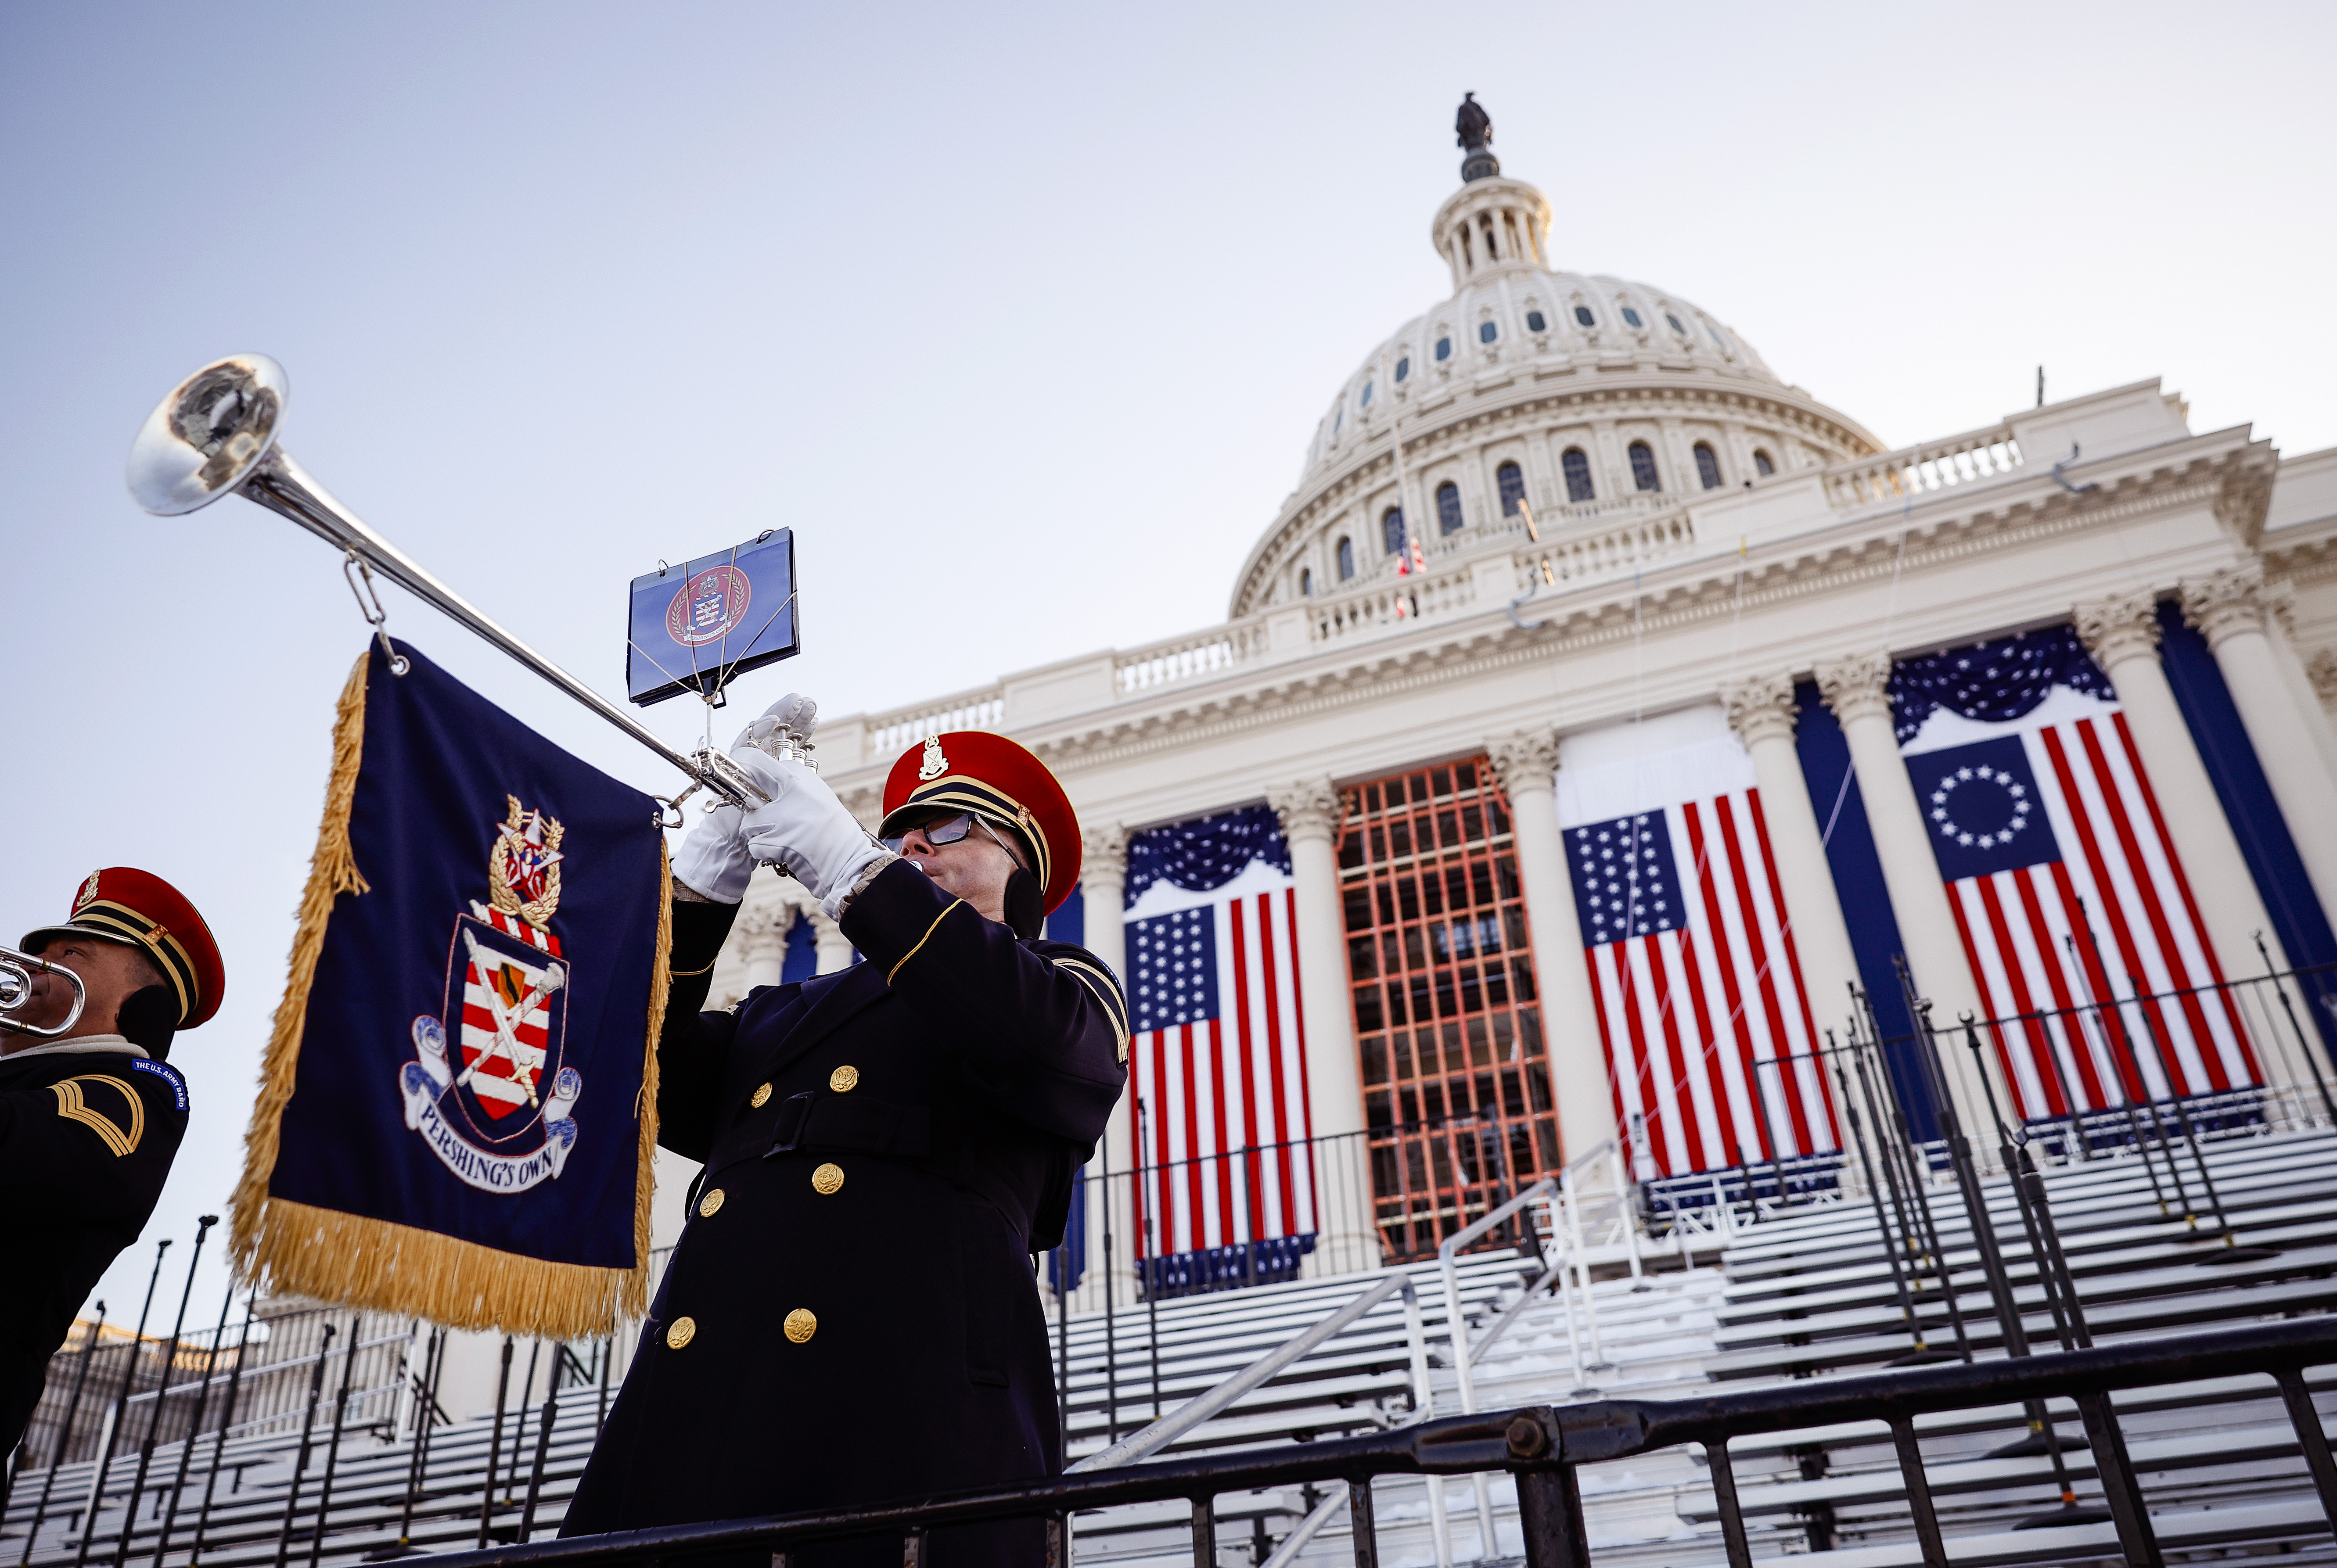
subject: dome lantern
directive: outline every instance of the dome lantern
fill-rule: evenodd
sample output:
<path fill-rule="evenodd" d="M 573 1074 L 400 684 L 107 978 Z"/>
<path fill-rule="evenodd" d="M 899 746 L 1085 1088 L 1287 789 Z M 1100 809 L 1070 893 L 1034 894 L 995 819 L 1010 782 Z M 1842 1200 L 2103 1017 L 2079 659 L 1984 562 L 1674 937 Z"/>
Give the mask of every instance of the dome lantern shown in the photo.
<path fill-rule="evenodd" d="M 1432 224 L 1432 240 L 1451 268 L 1455 293 L 1496 268 L 1529 268 L 1547 266 L 1545 248 L 1552 209 L 1541 192 L 1528 182 L 1495 174 L 1468 180 L 1440 207 Z"/>

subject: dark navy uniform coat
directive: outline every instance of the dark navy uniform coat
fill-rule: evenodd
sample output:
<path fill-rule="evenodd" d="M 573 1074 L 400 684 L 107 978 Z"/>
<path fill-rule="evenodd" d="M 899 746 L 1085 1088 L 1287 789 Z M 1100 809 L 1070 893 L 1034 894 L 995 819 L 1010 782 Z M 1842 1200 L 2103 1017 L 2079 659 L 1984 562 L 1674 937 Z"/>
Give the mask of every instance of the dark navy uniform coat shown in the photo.
<path fill-rule="evenodd" d="M 567 1535 L 835 1507 L 1050 1475 L 1059 1468 L 1053 1371 L 1030 1253 L 1059 1240 L 1072 1174 L 1087 1158 L 1125 1084 L 1126 1011 L 1120 986 L 1101 961 L 1071 944 L 1020 940 L 902 862 L 885 868 L 846 910 L 840 924 L 865 960 L 841 973 L 752 992 L 730 1012 L 670 1014 L 659 1057 L 660 1143 L 705 1164 L 636 1356 L 562 1527 Z M 1044 1527 L 1035 1523 L 935 1533 L 927 1546 L 934 1568 L 1041 1561 Z M 736 910 L 677 902 L 670 1009 L 702 1001 L 707 982 L 686 972 L 709 966 Z M 899 1564 L 902 1542 L 892 1536 L 798 1550 L 797 1564 Z"/>
<path fill-rule="evenodd" d="M 43 1391 L 47 1365 L 94 1285 L 120 1251 L 138 1239 L 161 1192 L 188 1121 L 187 1088 L 176 1070 L 124 1045 L 116 1050 L 20 1052 L 0 1058 L 0 1455 L 15 1447 Z"/>

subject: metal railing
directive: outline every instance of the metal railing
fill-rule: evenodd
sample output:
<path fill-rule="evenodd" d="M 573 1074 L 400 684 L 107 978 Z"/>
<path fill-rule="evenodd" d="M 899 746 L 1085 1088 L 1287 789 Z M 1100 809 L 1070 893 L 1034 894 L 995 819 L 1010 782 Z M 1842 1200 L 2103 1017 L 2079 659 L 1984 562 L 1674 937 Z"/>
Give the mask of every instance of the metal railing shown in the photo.
<path fill-rule="evenodd" d="M 784 1553 L 812 1541 L 887 1535 L 904 1542 L 903 1563 L 919 1568 L 930 1531 L 945 1526 L 1036 1518 L 1049 1522 L 1051 1562 L 1066 1563 L 1064 1526 L 1073 1511 L 1178 1499 L 1190 1503 L 1193 1562 L 1217 1562 L 1215 1497 L 1236 1490 L 1345 1482 L 1356 1568 L 1378 1568 L 1372 1485 L 1379 1476 L 1506 1474 L 1515 1478 L 1524 1562 L 1531 1568 L 1590 1568 L 1579 1468 L 1700 1444 L 1710 1464 L 1725 1552 L 1731 1568 L 1750 1568 L 1753 1560 L 1727 1447 L 1738 1437 L 1873 1420 L 1889 1427 L 1922 1563 L 1947 1568 L 1951 1559 L 1931 1493 L 1916 1417 L 2020 1400 L 2073 1399 L 2113 1518 L 2107 1540 L 2072 1542 L 2071 1557 L 2121 1555 L 2136 1565 L 2162 1561 L 2153 1521 L 2109 1395 L 2114 1391 L 2225 1377 L 2262 1376 L 2283 1402 L 2326 1524 L 2337 1524 L 2337 1467 L 2303 1370 L 2337 1360 L 2337 1320 L 2322 1318 L 2031 1357 L 1710 1395 L 1677 1401 L 1606 1400 L 1431 1420 L 1351 1438 L 1163 1461 L 933 1496 L 768 1517 L 643 1530 L 436 1557 L 435 1568 L 616 1568 L 724 1552 Z"/>

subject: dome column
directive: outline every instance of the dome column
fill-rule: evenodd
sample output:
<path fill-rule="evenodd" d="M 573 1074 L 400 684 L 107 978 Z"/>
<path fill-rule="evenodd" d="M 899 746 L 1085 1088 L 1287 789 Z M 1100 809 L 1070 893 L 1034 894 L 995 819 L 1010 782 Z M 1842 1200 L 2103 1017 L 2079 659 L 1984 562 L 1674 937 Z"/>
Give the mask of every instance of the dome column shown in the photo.
<path fill-rule="evenodd" d="M 1323 1186 L 1325 1242 L 1315 1255 L 1323 1272 L 1377 1266 L 1380 1258 L 1345 943 L 1344 909 L 1334 840 L 1345 814 L 1341 794 L 1327 776 L 1296 782 L 1269 793 L 1268 801 L 1281 823 L 1291 856 L 1296 906 L 1296 938 L 1309 1086 L 1308 1119 Z"/>
<path fill-rule="evenodd" d="M 2331 726 L 2317 704 L 2299 703 L 2295 693 L 2307 683 L 2292 649 L 2273 645 L 2278 629 L 2268 625 L 2269 599 L 2261 569 L 2252 565 L 2182 584 L 2181 601 L 2185 618 L 2202 632 L 2211 648 L 2324 911 L 2337 907 L 2337 784 L 2324 763 L 2322 740 Z M 2282 654 L 2296 670 L 2283 668 Z"/>
<path fill-rule="evenodd" d="M 2201 919 L 2225 979 L 2260 972 L 2252 934 L 2260 930 L 2277 959 L 2283 950 L 2164 670 L 2157 650 L 2160 632 L 2156 595 L 2146 590 L 2076 607 L 2077 632 L 2112 684 L 2146 773 L 2164 811 L 2166 828 L 2200 908 Z"/>
<path fill-rule="evenodd" d="M 1550 731 L 1521 731 L 1488 745 L 1489 763 L 1509 802 L 1512 840 L 1531 946 L 1550 1096 L 1558 1113 L 1563 1161 L 1572 1164 L 1617 1135 L 1611 1073 L 1589 975 L 1554 797 L 1559 744 Z"/>
<path fill-rule="evenodd" d="M 1935 1027 L 1951 1028 L 1961 1014 L 1986 1017 L 1912 778 L 1896 740 L 1888 687 L 1893 662 L 1888 652 L 1879 651 L 1820 664 L 1814 672 L 1823 697 L 1840 723 L 1851 755 L 1905 959 L 1918 994 L 1931 1001 Z M 1990 1125 L 1954 1049 L 1943 1048 L 1937 1066 L 1956 1102 L 1952 1109 L 1966 1129 Z"/>

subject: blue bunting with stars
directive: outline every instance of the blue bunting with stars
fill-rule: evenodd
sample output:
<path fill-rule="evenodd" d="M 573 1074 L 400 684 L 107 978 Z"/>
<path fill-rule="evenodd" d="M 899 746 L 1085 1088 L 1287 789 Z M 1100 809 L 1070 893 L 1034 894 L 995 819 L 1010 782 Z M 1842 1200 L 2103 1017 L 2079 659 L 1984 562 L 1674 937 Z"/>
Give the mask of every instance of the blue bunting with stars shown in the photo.
<path fill-rule="evenodd" d="M 2037 708 L 2057 685 L 2108 700 L 2117 700 L 2110 684 L 2068 625 L 2064 625 L 1896 661 L 1890 687 L 1896 737 L 1902 745 L 1914 737 L 1933 711 L 1943 708 L 1970 719 L 1991 723 L 2017 719 Z"/>
<path fill-rule="evenodd" d="M 1631 938 L 1681 929 L 1685 912 L 1677 892 L 1676 864 L 1666 813 L 1658 811 L 1634 814 L 1569 829 L 1564 834 L 1573 870 L 1572 880 L 1584 946 L 1589 950 Z"/>

